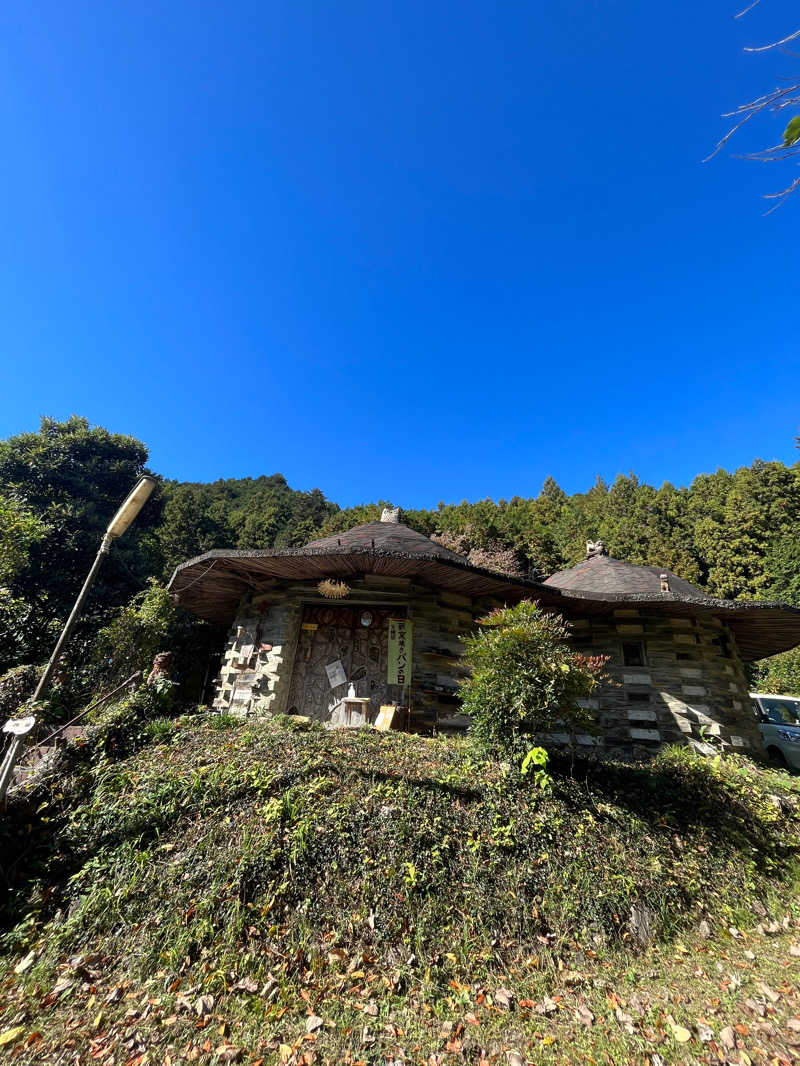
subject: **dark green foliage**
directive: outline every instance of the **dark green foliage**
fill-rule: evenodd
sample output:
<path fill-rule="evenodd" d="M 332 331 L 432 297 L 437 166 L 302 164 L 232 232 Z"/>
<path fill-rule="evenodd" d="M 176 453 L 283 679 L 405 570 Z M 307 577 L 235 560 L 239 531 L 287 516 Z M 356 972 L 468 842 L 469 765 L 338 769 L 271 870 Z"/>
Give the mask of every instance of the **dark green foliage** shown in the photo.
<path fill-rule="evenodd" d="M 40 675 L 40 669 L 36 666 L 22 665 L 11 669 L 0 677 L 0 721 L 16 716 L 22 704 L 32 696 Z"/>
<path fill-rule="evenodd" d="M 74 417 L 62 423 L 43 418 L 40 432 L 18 435 L 0 443 L 0 495 L 15 500 L 38 525 L 9 582 L 5 609 L 0 609 L 0 671 L 20 662 L 43 661 L 50 653 L 53 638 L 70 609 L 96 553 L 106 526 L 127 492 L 144 471 L 148 452 L 141 442 L 91 426 L 85 419 Z M 143 585 L 147 575 L 159 564 L 153 532 L 159 517 L 158 497 L 151 499 L 137 521 L 135 534 L 122 537 L 101 571 L 73 645 L 73 658 L 81 653 L 108 609 L 124 602 Z"/>
<path fill-rule="evenodd" d="M 157 652 L 170 650 L 171 636 L 176 624 L 177 608 L 170 594 L 154 579 L 150 579 L 147 588 L 134 596 L 128 605 L 120 610 L 112 622 L 97 633 L 92 653 L 94 686 L 108 691 L 141 670 L 146 678 Z"/>
<path fill-rule="evenodd" d="M 480 629 L 464 638 L 464 663 L 472 671 L 461 687 L 462 710 L 471 718 L 470 734 L 483 748 L 498 755 L 507 754 L 518 759 L 535 743 L 534 734 L 557 727 L 568 733 L 593 731 L 591 715 L 577 704 L 577 700 L 590 694 L 598 683 L 602 662 L 586 660 L 569 649 L 567 625 L 559 618 L 544 612 L 534 603 L 524 601 L 513 607 L 496 610 L 480 622 Z"/>

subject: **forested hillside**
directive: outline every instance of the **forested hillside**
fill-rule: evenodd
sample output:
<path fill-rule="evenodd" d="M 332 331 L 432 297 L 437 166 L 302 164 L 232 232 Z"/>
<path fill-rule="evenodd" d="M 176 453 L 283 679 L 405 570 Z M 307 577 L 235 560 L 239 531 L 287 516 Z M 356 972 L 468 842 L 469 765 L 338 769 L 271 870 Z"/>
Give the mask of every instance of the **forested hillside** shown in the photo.
<path fill-rule="evenodd" d="M 649 486 L 630 473 L 608 484 L 599 479 L 586 492 L 568 495 L 549 477 L 536 498 L 439 504 L 435 511 L 407 510 L 403 520 L 426 534 L 437 535 L 457 550 L 514 548 L 532 573 L 547 574 L 575 563 L 583 554 L 586 539 L 602 538 L 612 555 L 632 562 L 666 566 L 718 597 L 777 598 L 800 605 L 800 464 L 754 461 L 749 467 L 698 475 L 689 486 Z M 0 441 L 0 673 L 19 664 L 44 661 L 95 554 L 106 523 L 130 485 L 147 468 L 148 452 L 145 443 L 92 426 L 75 416 L 64 423 L 44 418 L 40 430 Z M 207 485 L 163 480 L 130 532 L 121 539 L 104 565 L 71 656 L 74 671 L 90 657 L 95 634 L 151 579 L 166 581 L 177 563 L 214 547 L 283 548 L 378 517 L 386 500 L 343 510 L 319 489 L 303 492 L 292 489 L 280 473 L 254 478 L 220 480 Z"/>

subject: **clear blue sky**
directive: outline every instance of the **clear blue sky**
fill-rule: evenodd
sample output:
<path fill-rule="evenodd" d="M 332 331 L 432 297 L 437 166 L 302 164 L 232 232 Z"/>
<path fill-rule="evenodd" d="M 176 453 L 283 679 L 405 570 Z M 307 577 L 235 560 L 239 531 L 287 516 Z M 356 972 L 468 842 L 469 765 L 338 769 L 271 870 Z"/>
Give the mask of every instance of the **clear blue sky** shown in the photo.
<path fill-rule="evenodd" d="M 558 3 L 325 0 L 106 3 L 6 0 L 0 12 L 0 128 L 2 132 L 0 278 L 0 437 L 37 427 L 39 415 L 79 415 L 147 442 L 155 471 L 189 481 L 281 471 L 295 488 L 317 487 L 342 504 L 383 497 L 412 508 L 449 500 L 536 494 L 549 472 L 570 492 L 630 469 L 655 484 L 762 457 L 796 461 L 793 438 L 800 420 L 796 245 L 800 197 L 766 219 L 760 195 L 790 180 L 792 172 L 723 157 L 700 163 L 724 128 L 720 112 L 769 88 L 798 62 L 781 56 L 746 57 L 741 47 L 797 28 L 796 4 L 769 0 L 735 23 L 736 0 L 652 5 L 636 0 L 562 0 Z M 776 142 L 779 120 L 739 143 L 740 150 Z"/>

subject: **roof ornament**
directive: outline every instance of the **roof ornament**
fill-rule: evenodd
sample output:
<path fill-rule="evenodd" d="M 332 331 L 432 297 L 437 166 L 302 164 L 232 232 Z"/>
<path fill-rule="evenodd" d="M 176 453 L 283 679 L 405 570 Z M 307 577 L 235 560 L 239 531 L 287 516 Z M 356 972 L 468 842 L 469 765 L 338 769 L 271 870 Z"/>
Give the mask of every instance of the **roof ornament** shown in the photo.
<path fill-rule="evenodd" d="M 669 575 L 666 573 L 660 573 L 660 589 L 662 593 L 666 593 L 670 592 Z"/>
<path fill-rule="evenodd" d="M 382 523 L 399 524 L 400 509 L 399 506 L 394 508 L 384 508 L 382 511 L 380 520 Z"/>
<path fill-rule="evenodd" d="M 599 539 L 594 541 L 590 540 L 586 542 L 586 559 L 590 559 L 599 556 L 607 556 L 608 552 L 602 540 Z"/>

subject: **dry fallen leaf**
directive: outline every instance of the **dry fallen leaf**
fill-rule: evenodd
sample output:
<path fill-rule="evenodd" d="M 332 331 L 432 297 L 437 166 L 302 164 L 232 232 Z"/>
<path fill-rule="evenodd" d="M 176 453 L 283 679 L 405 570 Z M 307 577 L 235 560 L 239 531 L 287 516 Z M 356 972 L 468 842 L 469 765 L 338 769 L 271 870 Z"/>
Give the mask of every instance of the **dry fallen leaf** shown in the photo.
<path fill-rule="evenodd" d="M 545 996 L 541 1002 L 536 1004 L 534 1009 L 538 1014 L 547 1015 L 554 1013 L 558 1009 L 555 1001 L 548 996 Z"/>
<path fill-rule="evenodd" d="M 321 1017 L 311 1014 L 306 1021 L 306 1032 L 311 1034 L 323 1026 L 324 1022 Z"/>
<path fill-rule="evenodd" d="M 32 964 L 35 960 L 35 952 L 31 951 L 23 958 L 18 962 L 14 968 L 14 973 L 18 975 L 26 971 Z"/>
<path fill-rule="evenodd" d="M 214 1007 L 214 997 L 211 995 L 205 995 L 197 998 L 194 1004 L 195 1013 L 201 1018 L 211 1013 Z"/>
<path fill-rule="evenodd" d="M 17 1026 L 3 1031 L 0 1035 L 0 1047 L 17 1041 L 24 1031 L 24 1026 Z"/>
<path fill-rule="evenodd" d="M 591 1010 L 584 1004 L 580 1004 L 576 1010 L 576 1019 L 582 1024 L 588 1027 L 593 1025 L 595 1017 Z"/>
<path fill-rule="evenodd" d="M 730 1050 L 736 1048 L 736 1039 L 733 1030 L 729 1025 L 720 1031 L 719 1040 L 723 1047 Z"/>
<path fill-rule="evenodd" d="M 513 993 L 504 987 L 499 987 L 495 992 L 493 997 L 496 1004 L 500 1007 L 506 1010 L 510 1010 L 513 1002 Z"/>
<path fill-rule="evenodd" d="M 237 1062 L 241 1056 L 241 1050 L 229 1044 L 224 1044 L 217 1048 L 215 1052 L 218 1062 L 226 1063 Z"/>

